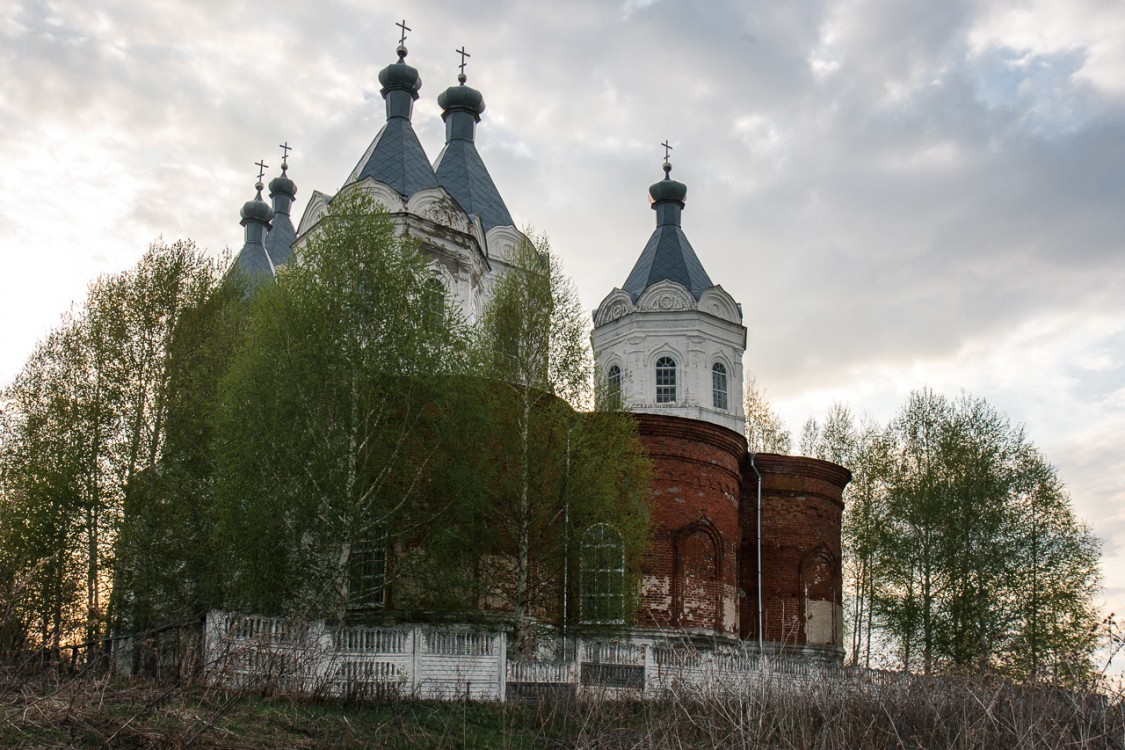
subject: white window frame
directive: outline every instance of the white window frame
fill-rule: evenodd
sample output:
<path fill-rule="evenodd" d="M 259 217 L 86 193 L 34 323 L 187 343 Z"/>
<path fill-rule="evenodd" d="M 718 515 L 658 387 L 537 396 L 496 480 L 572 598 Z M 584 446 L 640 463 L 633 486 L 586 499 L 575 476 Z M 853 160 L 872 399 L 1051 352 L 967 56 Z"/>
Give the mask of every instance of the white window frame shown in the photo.
<path fill-rule="evenodd" d="M 717 361 L 712 366 L 712 379 L 713 407 L 725 411 L 730 409 L 729 390 L 729 375 L 726 365 L 722 362 Z"/>
<path fill-rule="evenodd" d="M 667 355 L 662 355 L 655 361 L 655 404 L 673 404 L 677 402 L 678 391 L 677 372 L 678 366 L 675 358 Z"/>

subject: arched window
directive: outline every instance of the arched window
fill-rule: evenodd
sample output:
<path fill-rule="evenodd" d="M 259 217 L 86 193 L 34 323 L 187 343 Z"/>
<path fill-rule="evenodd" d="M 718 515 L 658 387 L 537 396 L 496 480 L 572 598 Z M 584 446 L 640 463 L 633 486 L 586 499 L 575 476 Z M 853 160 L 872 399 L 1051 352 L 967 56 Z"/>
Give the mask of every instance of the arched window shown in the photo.
<path fill-rule="evenodd" d="M 607 375 L 607 405 L 610 410 L 618 410 L 622 408 L 621 392 L 622 380 L 622 371 L 620 366 L 614 364 L 609 369 Z"/>
<path fill-rule="evenodd" d="M 367 531 L 352 545 L 348 559 L 348 609 L 360 609 L 382 606 L 385 602 L 386 560 L 385 546 L 387 537 L 383 528 L 377 527 Z"/>
<path fill-rule="evenodd" d="M 580 559 L 580 618 L 584 624 L 619 624 L 624 622 L 624 544 L 621 536 L 615 528 L 605 523 L 598 523 L 588 528 L 582 535 Z"/>
<path fill-rule="evenodd" d="M 424 282 L 424 309 L 429 321 L 433 323 L 439 323 L 444 320 L 445 310 L 445 287 L 439 279 L 431 277 Z"/>
<path fill-rule="evenodd" d="M 720 362 L 716 362 L 712 368 L 713 396 L 713 408 L 725 410 L 729 408 L 727 370 L 724 364 Z"/>
<path fill-rule="evenodd" d="M 675 403 L 677 396 L 676 369 L 676 361 L 670 357 L 665 356 L 659 358 L 656 362 L 656 403 Z"/>

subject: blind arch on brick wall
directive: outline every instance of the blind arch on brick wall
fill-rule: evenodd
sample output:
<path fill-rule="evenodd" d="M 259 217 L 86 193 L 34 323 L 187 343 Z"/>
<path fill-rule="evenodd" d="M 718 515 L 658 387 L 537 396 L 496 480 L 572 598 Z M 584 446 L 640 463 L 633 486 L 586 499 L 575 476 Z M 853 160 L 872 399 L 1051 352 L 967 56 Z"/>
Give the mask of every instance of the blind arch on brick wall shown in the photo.
<path fill-rule="evenodd" d="M 616 528 L 607 523 L 596 523 L 586 529 L 581 538 L 580 563 L 580 620 L 586 624 L 624 624 L 625 588 L 625 567 L 623 538 Z"/>
<path fill-rule="evenodd" d="M 682 528 L 676 532 L 673 549 L 673 621 L 678 627 L 721 630 L 723 609 L 721 598 L 721 587 L 723 560 L 723 543 L 721 535 L 710 519 L 705 517 Z"/>
<path fill-rule="evenodd" d="M 837 598 L 842 584 L 839 561 L 823 543 L 809 550 L 802 558 L 798 570 L 799 592 L 804 610 L 803 625 L 804 643 L 811 645 L 839 645 L 841 624 L 837 604 Z"/>

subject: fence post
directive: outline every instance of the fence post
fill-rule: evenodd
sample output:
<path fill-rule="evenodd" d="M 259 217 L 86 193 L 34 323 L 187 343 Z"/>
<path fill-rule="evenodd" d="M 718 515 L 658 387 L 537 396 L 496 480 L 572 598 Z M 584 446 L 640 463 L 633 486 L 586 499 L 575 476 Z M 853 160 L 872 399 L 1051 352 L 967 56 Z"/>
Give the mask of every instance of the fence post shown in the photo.
<path fill-rule="evenodd" d="M 420 652 L 421 648 L 421 626 L 417 624 L 413 624 L 410 630 L 411 651 L 410 674 L 410 684 L 413 697 L 419 697 L 421 684 L 420 666 L 421 662 Z"/>
<path fill-rule="evenodd" d="M 650 681 L 650 676 L 653 672 L 653 658 L 651 644 L 643 643 L 642 647 L 644 678 L 642 682 L 642 697 L 650 696 L 651 692 L 649 685 Z"/>
<path fill-rule="evenodd" d="M 499 684 L 499 702 L 506 702 L 507 666 L 506 631 L 500 631 L 495 637 L 495 643 L 494 647 L 496 651 L 499 668 L 498 680 Z"/>

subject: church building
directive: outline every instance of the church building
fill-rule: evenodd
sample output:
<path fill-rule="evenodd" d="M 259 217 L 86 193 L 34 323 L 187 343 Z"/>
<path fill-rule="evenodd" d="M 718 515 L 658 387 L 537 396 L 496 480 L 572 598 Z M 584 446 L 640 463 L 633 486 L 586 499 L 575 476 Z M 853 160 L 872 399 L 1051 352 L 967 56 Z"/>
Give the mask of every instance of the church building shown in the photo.
<path fill-rule="evenodd" d="M 812 458 L 748 453 L 743 408 L 743 360 L 747 338 L 742 306 L 709 275 L 682 227 L 688 187 L 671 177 L 672 166 L 665 160 L 662 177 L 648 188 L 656 226 L 646 243 L 637 237 L 638 259 L 620 288 L 611 289 L 593 314 L 593 354 L 614 407 L 632 413 L 654 469 L 650 506 L 653 531 L 641 564 L 640 611 L 629 636 L 640 639 L 687 639 L 701 647 L 751 647 L 830 661 L 842 659 L 841 496 L 851 474 L 842 467 Z M 406 63 L 407 49 L 400 44 L 396 60 L 379 73 L 387 121 L 336 194 L 359 189 L 385 207 L 398 230 L 418 240 L 435 276 L 471 323 L 479 319 L 493 279 L 506 272 L 508 255 L 524 240 L 475 146 L 476 128 L 485 109 L 482 93 L 468 86 L 463 64 L 457 83 L 437 96 L 445 126 L 445 146 L 432 164 L 413 129 L 411 115 L 422 84 L 418 70 Z M 279 175 L 269 182 L 269 203 L 262 197 L 263 183 L 241 210 L 246 239 L 233 267 L 254 283 L 269 281 L 284 264 L 298 260 L 304 240 L 317 228 L 334 196 L 314 190 L 295 229 L 290 217 L 297 191 L 284 160 Z"/>

